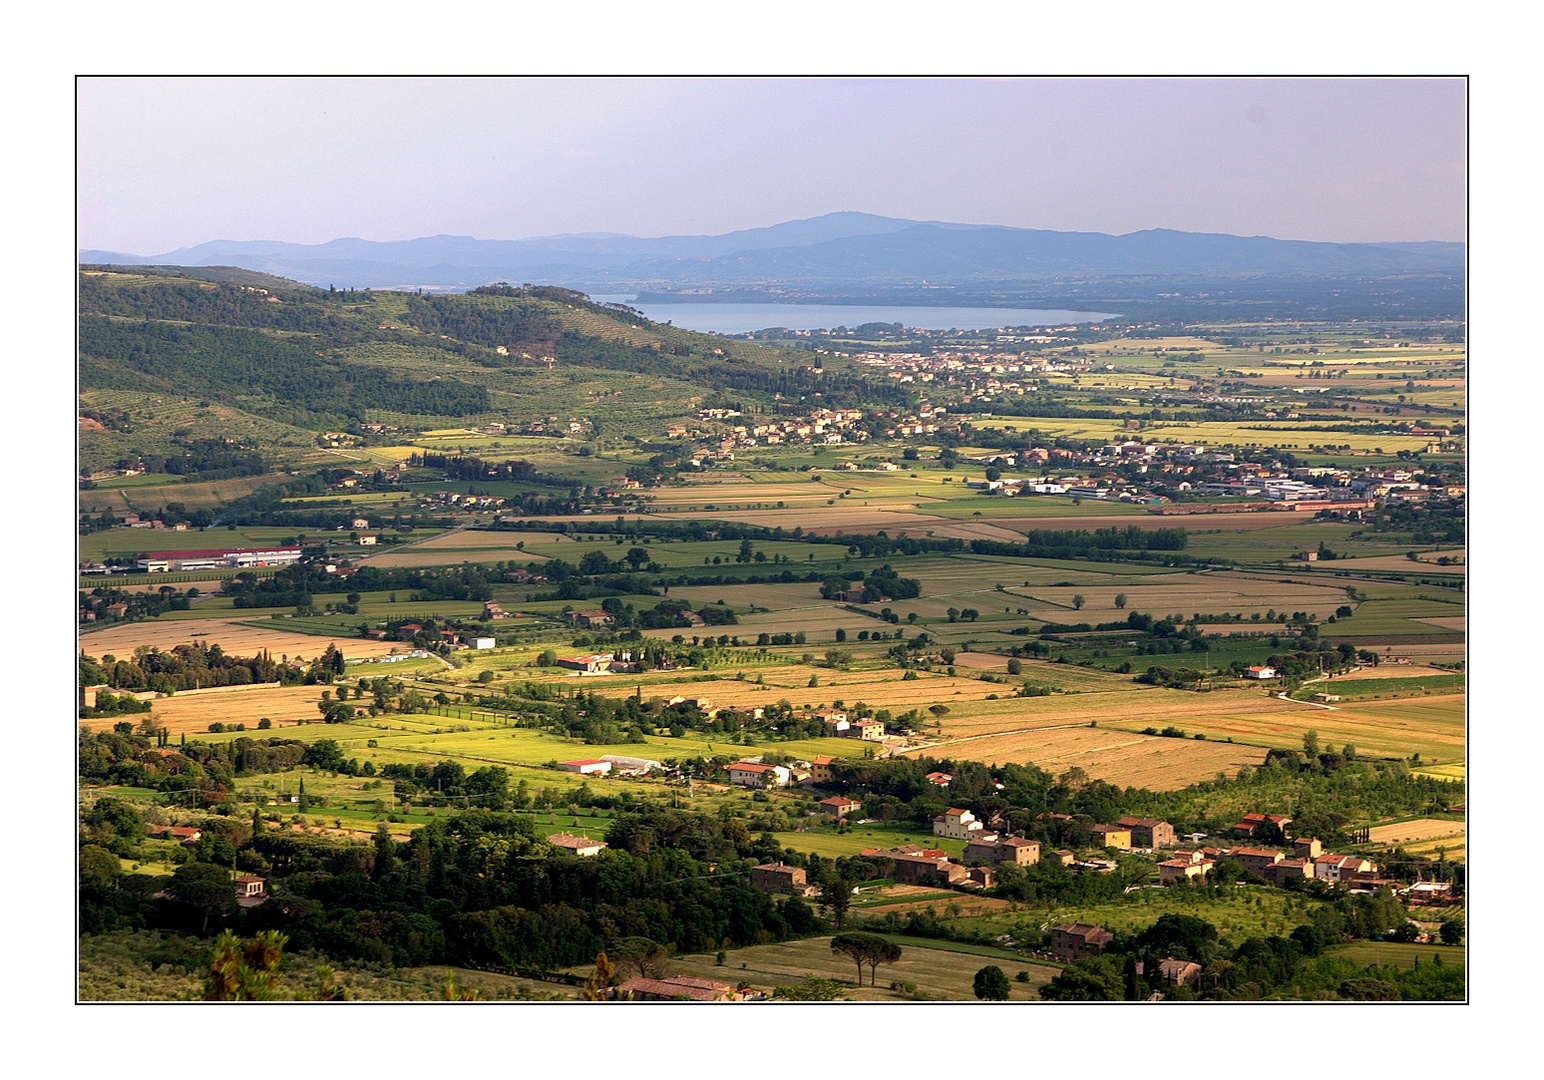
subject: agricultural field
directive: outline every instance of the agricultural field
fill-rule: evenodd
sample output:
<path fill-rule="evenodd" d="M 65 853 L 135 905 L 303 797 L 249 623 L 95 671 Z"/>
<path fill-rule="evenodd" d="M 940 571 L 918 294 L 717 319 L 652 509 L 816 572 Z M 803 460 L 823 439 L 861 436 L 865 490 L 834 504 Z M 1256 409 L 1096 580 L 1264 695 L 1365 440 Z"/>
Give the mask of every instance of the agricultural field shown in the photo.
<path fill-rule="evenodd" d="M 843 995 L 852 1000 L 871 1001 L 905 1000 L 907 995 L 888 989 L 889 982 L 914 982 L 918 989 L 913 999 L 950 1000 L 973 1000 L 972 979 L 981 966 L 994 963 L 1010 972 L 1028 969 L 1030 982 L 1012 984 L 1012 1000 L 1039 1001 L 1038 987 L 1049 982 L 1057 969 L 1031 963 L 1003 949 L 986 956 L 934 947 L 924 939 L 891 937 L 904 948 L 899 962 L 878 969 L 878 988 L 848 986 Z M 756 988 L 766 990 L 802 982 L 807 975 L 854 983 L 857 970 L 847 957 L 832 952 L 826 937 L 730 950 L 722 967 L 708 955 L 682 955 L 672 958 L 670 972 L 730 982 L 744 979 Z"/>
<path fill-rule="evenodd" d="M 1241 765 L 1257 765 L 1264 759 L 1264 748 L 1218 742 L 1144 736 L 1083 727 L 1051 730 L 1042 729 L 977 737 L 931 745 L 924 752 L 996 764 L 1008 762 L 1033 764 L 1055 776 L 1077 766 L 1090 777 L 1119 785 L 1158 791 L 1176 789 L 1221 774 L 1233 775 Z"/>
<path fill-rule="evenodd" d="M 1233 738 L 1237 742 L 1286 749 L 1301 749 L 1303 734 L 1315 730 L 1322 745 L 1352 743 L 1360 755 L 1405 758 L 1418 755 L 1422 763 L 1456 763 L 1464 761 L 1465 708 L 1463 696 L 1449 695 L 1397 702 L 1358 704 L 1347 707 L 1300 708 L 1289 711 L 1241 711 L 1233 713 L 1198 714 L 1175 722 L 1192 734 L 1205 734 L 1208 740 Z M 1132 730 L 1132 721 L 1111 721 L 1110 725 Z"/>
<path fill-rule="evenodd" d="M 1375 965 L 1410 970 L 1418 962 L 1423 964 L 1439 962 L 1449 965 L 1464 965 L 1466 961 L 1466 949 L 1461 946 L 1388 942 L 1360 942 L 1336 947 L 1331 954 L 1365 965 Z"/>
<path fill-rule="evenodd" d="M 336 643 L 348 659 L 388 655 L 393 649 L 402 651 L 402 644 L 342 636 L 326 638 L 293 630 L 286 625 L 287 620 L 273 620 L 271 629 L 266 625 L 254 625 L 246 618 L 210 618 L 196 610 L 182 614 L 195 616 L 179 620 L 165 619 L 116 624 L 80 635 L 80 648 L 94 656 L 109 654 L 127 658 L 139 647 L 152 647 L 167 651 L 177 645 L 199 640 L 207 644 L 219 644 L 228 655 L 251 656 L 266 649 L 273 656 L 313 659 L 324 651 L 329 643 Z"/>
<path fill-rule="evenodd" d="M 299 567 L 252 593 L 302 607 L 236 608 L 219 572 L 80 580 L 97 620 L 79 638 L 91 657 L 203 641 L 232 654 L 312 659 L 334 642 L 348 659 L 343 682 L 390 677 L 347 724 L 321 721 L 322 686 L 246 686 L 156 698 L 150 713 L 85 721 L 85 728 L 154 727 L 195 744 L 216 783 L 189 787 L 139 736 L 93 740 L 80 803 L 127 798 L 157 821 L 248 823 L 254 808 L 301 846 L 371 839 L 382 822 L 398 840 L 482 806 L 524 815 L 522 827 L 604 837 L 620 815 L 657 814 L 642 849 L 670 835 L 682 895 L 700 887 L 704 913 L 722 898 L 708 876 L 783 854 L 825 885 L 857 872 L 849 925 L 929 912 L 966 940 L 898 939 L 906 956 L 852 998 L 969 1000 L 972 974 L 987 962 L 1031 975 L 1012 995 L 1030 1001 L 1056 968 L 998 945 L 1076 919 L 1130 933 L 1173 911 L 1207 918 L 1229 944 L 1307 923 L 1313 901 L 1275 889 L 1150 889 L 1151 862 L 1123 857 L 1117 876 L 983 895 L 875 881 L 860 852 L 910 842 L 962 856 L 964 844 L 918 827 L 945 794 L 926 785 L 916 759 L 950 759 L 958 799 L 1041 835 L 1040 809 L 1109 815 L 1158 806 L 1176 822 L 1211 830 L 1240 803 L 1302 816 L 1337 812 L 1322 795 L 1341 790 L 1377 852 L 1395 846 L 1444 875 L 1465 859 L 1465 824 L 1428 817 L 1459 801 L 1466 774 L 1464 357 L 1460 327 L 1226 325 L 1161 339 L 1089 330 L 1027 357 L 1074 361 L 1078 371 L 1038 373 L 988 402 L 947 373 L 925 388 L 948 411 L 926 438 L 888 435 L 924 387 L 892 382 L 830 338 L 823 371 L 809 352 L 679 331 L 563 293 L 331 297 L 284 286 L 283 312 L 225 287 L 130 273 L 83 286 L 83 387 L 82 460 L 88 467 L 193 449 L 187 440 L 233 435 L 261 452 L 264 477 L 105 476 L 78 492 L 82 513 L 214 511 L 214 530 L 81 529 L 82 562 L 156 551 L 303 542 L 360 571 L 351 584 Z M 1234 512 L 1199 486 L 1237 473 L 1290 476 L 1301 466 L 1405 468 L 1431 482 L 1425 503 L 1385 502 L 1348 521 L 1288 510 Z M 831 912 L 800 942 L 774 919 L 672 960 L 672 969 L 768 989 L 813 975 L 851 981 L 848 959 L 830 953 Z M 834 823 L 815 811 L 825 788 L 753 792 L 727 784 L 719 764 L 757 754 L 780 760 L 900 758 L 874 772 L 883 820 Z M 487 933 L 513 969 L 528 946 L 646 924 L 673 904 L 650 882 L 598 917 L 573 864 L 545 868 L 571 899 L 564 920 Z M 304 371 L 303 389 L 283 401 L 189 348 L 124 344 L 152 321 L 204 330 L 180 316 L 221 288 L 222 311 L 246 310 L 247 324 L 211 328 L 230 357 Z M 81 980 L 94 998 L 184 997 L 194 969 L 168 962 L 152 977 L 147 956 L 167 943 L 98 935 Z M 1000 472 L 1073 477 L 1129 489 L 1128 501 L 1050 496 L 1007 498 L 964 486 L 986 477 L 992 456 L 1035 446 L 1056 456 Z M 862 442 L 731 442 L 734 457 L 710 458 L 730 430 L 855 402 L 864 410 Z M 387 970 L 341 968 L 359 997 L 434 998 L 446 968 Z M 616 567 L 522 586 L 501 571 L 551 560 L 621 559 L 635 546 L 659 569 L 622 577 Z M 663 778 L 588 778 L 552 766 L 607 753 L 689 765 Z M 383 881 L 364 846 L 287 887 L 347 872 L 359 881 L 347 904 L 363 927 Z M 822 579 L 873 580 L 884 565 L 908 580 L 896 600 L 850 605 L 821 598 Z M 164 876 L 188 853 L 168 840 L 123 844 L 96 831 L 123 869 Z M 820 727 L 802 712 L 831 707 L 878 717 L 884 741 L 808 737 Z M 641 652 L 648 671 L 587 676 L 553 665 L 552 654 Z M 458 971 L 489 998 L 572 997 L 572 986 Z M 108 623 L 106 590 L 177 591 L 199 588 L 186 611 L 132 600 L 129 623 Z M 273 737 L 305 743 L 308 763 L 259 773 L 242 740 Z M 728 607 L 732 623 L 647 629 L 672 602 Z M 363 628 L 433 620 L 415 643 L 441 657 L 385 662 L 415 646 L 361 638 Z M 1105 442 L 1201 445 L 1233 456 L 1104 453 Z M 974 554 L 970 540 L 1022 544 L 1032 532 L 1042 557 Z M 444 625 L 455 634 L 496 635 L 497 648 L 463 653 L 437 640 Z M 968 334 L 927 344 L 974 355 L 1013 344 Z M 905 554 L 883 540 L 961 539 L 962 549 Z M 458 916 L 431 906 L 412 913 L 454 944 Z M 565 613 L 605 606 L 619 625 L 580 631 Z M 736 710 L 723 716 L 659 708 L 677 694 Z M 1316 739 L 1322 758 L 1261 768 L 1270 750 L 1301 751 Z M 243 870 L 276 864 L 232 827 Z M 784 529 L 777 539 L 752 537 L 749 562 L 732 523 Z M 393 769 L 449 762 L 479 781 Z M 353 544 L 352 516 L 368 517 L 381 546 Z M 1268 662 L 1284 676 L 1263 686 L 1238 674 Z M 592 957 L 568 952 L 557 963 L 588 977 Z M 287 484 L 282 502 L 245 498 L 263 485 Z M 1164 500 L 1215 513 L 1148 514 Z M 445 493 L 505 500 L 468 510 Z M 154 922 L 167 906 L 145 902 L 131 918 Z M 468 847 L 454 872 L 484 876 Z M 384 930 L 353 955 L 391 950 Z M 513 617 L 482 621 L 490 596 Z M 291 977 L 309 978 L 313 958 L 296 956 Z M 1008 763 L 1038 766 L 1045 778 L 1008 773 Z M 763 917 L 742 904 L 725 927 Z M 400 851 L 394 874 L 422 874 Z"/>
<path fill-rule="evenodd" d="M 1466 826 L 1463 820 L 1453 820 L 1426 818 L 1377 826 L 1369 830 L 1370 843 L 1389 845 L 1410 845 L 1430 841 L 1457 838 L 1461 848 Z"/>

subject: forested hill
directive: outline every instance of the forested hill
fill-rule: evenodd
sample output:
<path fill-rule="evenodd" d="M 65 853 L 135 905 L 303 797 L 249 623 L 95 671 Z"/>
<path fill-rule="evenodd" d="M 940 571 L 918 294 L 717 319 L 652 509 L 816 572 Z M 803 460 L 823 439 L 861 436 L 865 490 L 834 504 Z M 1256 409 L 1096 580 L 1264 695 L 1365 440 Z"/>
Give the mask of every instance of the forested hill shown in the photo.
<path fill-rule="evenodd" d="M 587 392 L 622 396 L 627 379 L 670 380 L 663 397 L 681 407 L 724 390 L 796 398 L 819 391 L 827 399 L 896 396 L 893 385 L 865 386 L 852 377 L 818 371 L 811 355 L 731 341 L 653 323 L 626 307 L 595 304 L 582 294 L 559 288 L 488 286 L 456 297 L 390 292 L 320 290 L 275 279 L 207 280 L 149 267 L 83 267 L 80 280 L 79 366 L 83 390 L 162 395 L 211 403 L 310 431 L 335 430 L 378 418 L 410 427 L 536 419 L 575 380 L 611 377 L 616 389 Z"/>

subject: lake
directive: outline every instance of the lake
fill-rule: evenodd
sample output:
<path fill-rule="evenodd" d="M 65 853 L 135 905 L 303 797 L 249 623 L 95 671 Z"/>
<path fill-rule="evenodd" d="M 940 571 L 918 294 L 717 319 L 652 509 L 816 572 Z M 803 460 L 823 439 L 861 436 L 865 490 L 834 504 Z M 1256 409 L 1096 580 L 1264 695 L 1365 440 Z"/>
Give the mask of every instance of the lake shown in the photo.
<path fill-rule="evenodd" d="M 619 302 L 640 309 L 649 319 L 696 331 L 735 334 L 779 327 L 795 330 L 850 328 L 870 322 L 901 323 L 905 328 L 935 330 L 976 330 L 1000 327 L 1043 327 L 1096 322 L 1117 316 L 1111 313 L 1022 308 L 901 306 L 863 306 L 761 303 L 635 303 L 632 297 L 623 295 L 592 296 L 599 303 Z"/>

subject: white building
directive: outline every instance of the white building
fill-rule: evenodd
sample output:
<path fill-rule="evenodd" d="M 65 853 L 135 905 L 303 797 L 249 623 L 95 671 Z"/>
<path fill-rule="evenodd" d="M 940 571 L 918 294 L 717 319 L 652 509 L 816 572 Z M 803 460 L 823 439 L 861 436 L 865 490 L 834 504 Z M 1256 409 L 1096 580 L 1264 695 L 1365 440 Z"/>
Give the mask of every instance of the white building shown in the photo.
<path fill-rule="evenodd" d="M 473 648 L 479 650 L 490 650 L 496 647 L 496 639 L 492 637 L 474 637 L 472 644 Z"/>
<path fill-rule="evenodd" d="M 748 787 L 782 787 L 787 785 L 791 778 L 790 770 L 782 766 L 772 766 L 742 761 L 730 765 L 727 770 L 730 783 Z"/>
<path fill-rule="evenodd" d="M 954 808 L 950 808 L 943 814 L 933 819 L 933 831 L 935 835 L 948 838 L 975 841 L 990 841 L 996 839 L 996 834 L 985 831 L 985 825 L 975 818 L 971 811 Z"/>
<path fill-rule="evenodd" d="M 574 761 L 558 763 L 557 768 L 562 771 L 578 773 L 582 775 L 605 775 L 611 771 L 612 765 L 609 761 L 593 759 L 583 759 Z"/>

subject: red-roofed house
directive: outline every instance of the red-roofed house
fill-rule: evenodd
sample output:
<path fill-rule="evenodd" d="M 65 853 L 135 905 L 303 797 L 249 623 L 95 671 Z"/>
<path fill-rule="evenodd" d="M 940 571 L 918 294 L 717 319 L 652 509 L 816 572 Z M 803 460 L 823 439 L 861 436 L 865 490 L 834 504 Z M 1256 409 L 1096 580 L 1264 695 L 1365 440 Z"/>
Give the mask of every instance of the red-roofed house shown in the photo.
<path fill-rule="evenodd" d="M 842 796 L 834 796 L 823 800 L 819 804 L 823 813 L 828 814 L 838 820 L 843 819 L 846 815 L 857 812 L 860 808 L 860 803 Z"/>
<path fill-rule="evenodd" d="M 952 775 L 942 772 L 934 772 L 927 774 L 926 779 L 931 784 L 941 787 L 948 787 L 952 779 Z"/>
<path fill-rule="evenodd" d="M 1215 864 L 1213 860 L 1203 857 L 1198 852 L 1189 857 L 1180 857 L 1159 862 L 1160 883 L 1166 885 L 1193 880 L 1205 881 L 1206 876 Z"/>
<path fill-rule="evenodd" d="M 1232 831 L 1243 836 L 1253 836 L 1267 822 L 1273 823 L 1285 832 L 1286 827 L 1291 823 L 1292 819 L 1284 816 L 1268 815 L 1260 813 L 1247 813 L 1242 820 L 1234 825 Z"/>
<path fill-rule="evenodd" d="M 1269 849 L 1240 847 L 1227 850 L 1226 857 L 1241 864 L 1248 873 L 1263 876 L 1266 868 L 1282 861 L 1284 857 L 1282 852 Z"/>
<path fill-rule="evenodd" d="M 782 766 L 771 766 L 758 763 L 740 761 L 730 765 L 727 770 L 730 783 L 748 787 L 779 787 L 786 786 L 791 778 L 790 770 Z"/>
<path fill-rule="evenodd" d="M 811 776 L 814 783 L 819 784 L 831 782 L 835 780 L 834 771 L 832 765 L 834 759 L 829 756 L 817 756 L 810 763 Z"/>
<path fill-rule="evenodd" d="M 746 995 L 728 984 L 714 981 L 683 976 L 677 976 L 664 979 L 637 977 L 630 978 L 616 987 L 616 996 L 623 1000 L 646 1001 L 744 1001 Z"/>

